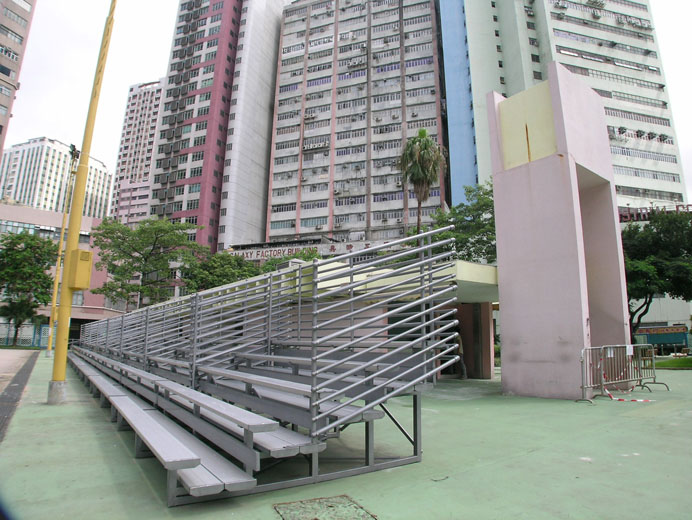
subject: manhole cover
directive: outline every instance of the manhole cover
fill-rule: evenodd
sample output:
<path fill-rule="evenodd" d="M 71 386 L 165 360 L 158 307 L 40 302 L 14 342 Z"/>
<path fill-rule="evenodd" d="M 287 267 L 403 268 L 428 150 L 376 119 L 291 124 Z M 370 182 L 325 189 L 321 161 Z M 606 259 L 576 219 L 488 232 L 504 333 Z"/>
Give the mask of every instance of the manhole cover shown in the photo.
<path fill-rule="evenodd" d="M 319 498 L 287 503 L 275 504 L 274 507 L 283 520 L 370 520 L 378 518 L 371 514 L 347 495 L 339 495 L 341 496 Z"/>

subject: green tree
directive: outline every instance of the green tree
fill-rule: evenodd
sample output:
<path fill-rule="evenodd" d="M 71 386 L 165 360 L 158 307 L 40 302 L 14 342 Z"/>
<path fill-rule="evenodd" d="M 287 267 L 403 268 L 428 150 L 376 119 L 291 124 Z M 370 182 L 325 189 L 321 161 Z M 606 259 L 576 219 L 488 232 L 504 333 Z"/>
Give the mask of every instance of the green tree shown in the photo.
<path fill-rule="evenodd" d="M 251 262 L 247 261 L 243 257 L 231 254 L 227 252 L 218 252 L 220 253 L 207 255 L 207 257 L 199 263 L 192 266 L 185 274 L 184 282 L 188 290 L 192 292 L 201 291 L 224 285 L 255 276 L 260 273 L 259 268 Z"/>
<path fill-rule="evenodd" d="M 173 223 L 167 220 L 152 218 L 139 222 L 133 229 L 113 219 L 105 219 L 93 232 L 94 243 L 100 250 L 99 254 L 100 258 L 96 265 L 97 269 L 107 271 L 108 279 L 102 287 L 92 290 L 93 293 L 102 294 L 115 301 L 124 301 L 129 304 L 135 304 L 139 308 L 147 298 L 149 305 L 169 298 L 172 286 L 183 283 L 178 272 L 191 270 L 208 251 L 208 248 L 188 239 L 189 231 L 200 228 L 192 224 L 184 223 Z"/>
<path fill-rule="evenodd" d="M 631 223 L 622 231 L 622 239 L 625 262 L 631 333 L 636 332 L 645 316 L 648 312 L 655 296 L 664 294 L 675 299 L 692 300 L 692 214 L 684 212 L 653 212 L 648 223 L 643 225 Z"/>
<path fill-rule="evenodd" d="M 495 263 L 497 255 L 493 195 L 493 191 L 491 182 L 472 186 L 464 186 L 466 201 L 450 208 L 449 212 L 439 211 L 433 215 L 434 227 L 438 228 L 454 224 L 454 229 L 441 234 L 440 239 L 455 238 L 453 248 L 458 259 L 476 262 Z"/>
<path fill-rule="evenodd" d="M 305 249 L 293 254 L 271 259 L 262 264 L 261 269 L 261 273 L 267 273 L 278 270 L 278 266 L 292 259 L 297 259 L 309 262 L 315 259 L 319 259 L 321 258 L 316 249 Z"/>
<path fill-rule="evenodd" d="M 53 279 L 47 272 L 56 259 L 57 253 L 57 246 L 50 240 L 24 232 L 19 234 L 8 233 L 0 237 L 0 285 L 3 291 L 3 305 L 0 309 L 0 315 L 14 323 L 14 335 L 13 344 L 16 344 L 19 331 L 23 323 L 35 317 L 38 306 L 47 304 L 51 301 Z"/>
<path fill-rule="evenodd" d="M 418 208 L 417 215 L 417 233 L 421 233 L 421 219 L 422 205 L 429 197 L 430 188 L 438 182 L 440 170 L 446 168 L 446 163 L 443 148 L 434 141 L 427 133 L 426 129 L 420 129 L 417 136 L 408 139 L 398 163 L 402 173 L 402 183 L 405 194 L 407 190 L 407 185 L 411 184 L 417 199 Z"/>

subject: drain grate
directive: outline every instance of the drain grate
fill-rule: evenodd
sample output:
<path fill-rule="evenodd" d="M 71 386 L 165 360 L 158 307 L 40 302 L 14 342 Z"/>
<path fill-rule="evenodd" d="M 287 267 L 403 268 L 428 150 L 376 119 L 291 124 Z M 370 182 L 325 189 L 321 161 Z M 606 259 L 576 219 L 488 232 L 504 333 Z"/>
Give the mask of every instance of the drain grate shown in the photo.
<path fill-rule="evenodd" d="M 275 504 L 274 507 L 283 520 L 370 520 L 378 518 L 366 510 L 347 495 L 342 495 L 338 496 L 318 498 L 294 502 Z"/>

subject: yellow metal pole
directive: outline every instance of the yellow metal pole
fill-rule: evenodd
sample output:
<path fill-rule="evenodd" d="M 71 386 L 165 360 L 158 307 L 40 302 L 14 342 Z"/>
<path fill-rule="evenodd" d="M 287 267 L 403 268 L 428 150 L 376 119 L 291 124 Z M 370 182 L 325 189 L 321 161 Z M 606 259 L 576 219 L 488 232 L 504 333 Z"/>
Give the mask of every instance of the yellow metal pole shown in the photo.
<path fill-rule="evenodd" d="M 72 182 L 72 178 L 76 171 L 74 167 L 76 161 L 72 160 L 70 167 L 70 171 L 68 172 L 61 230 L 60 234 L 58 254 L 56 262 L 53 287 L 49 325 L 49 335 L 46 353 L 46 357 L 51 357 L 53 341 L 55 320 L 57 319 L 57 300 L 61 270 L 61 262 L 63 258 L 64 235 L 67 224 L 70 202 Z"/>
<path fill-rule="evenodd" d="M 88 164 L 94 126 L 98 105 L 103 75 L 106 64 L 108 51 L 114 19 L 114 13 L 117 0 L 112 0 L 108 16 L 105 24 L 101 46 L 95 74 L 79 163 L 76 174 L 69 220 L 64 266 L 60 291 L 60 304 L 58 312 L 58 325 L 53 368 L 52 379 L 49 384 L 48 399 L 48 404 L 60 404 L 66 401 L 65 383 L 67 351 L 72 305 L 73 290 L 70 281 L 73 265 L 78 260 L 76 254 L 78 247 L 88 174 Z"/>

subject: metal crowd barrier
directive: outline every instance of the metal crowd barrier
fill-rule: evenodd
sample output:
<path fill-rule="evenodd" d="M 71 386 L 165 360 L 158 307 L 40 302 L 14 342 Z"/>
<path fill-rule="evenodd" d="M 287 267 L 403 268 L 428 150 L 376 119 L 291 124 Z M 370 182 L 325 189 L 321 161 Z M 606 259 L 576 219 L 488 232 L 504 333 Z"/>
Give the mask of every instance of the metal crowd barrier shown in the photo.
<path fill-rule="evenodd" d="M 651 391 L 648 385 L 657 384 L 663 385 L 669 390 L 668 385 L 656 380 L 654 347 L 650 344 L 636 344 L 634 345 L 611 345 L 588 347 L 583 349 L 581 353 L 582 389 L 582 400 L 591 401 L 587 396 L 589 389 L 595 389 L 599 391 L 594 397 L 602 396 L 613 398 L 608 388 L 618 388 L 618 389 L 639 387 L 646 388 Z"/>

